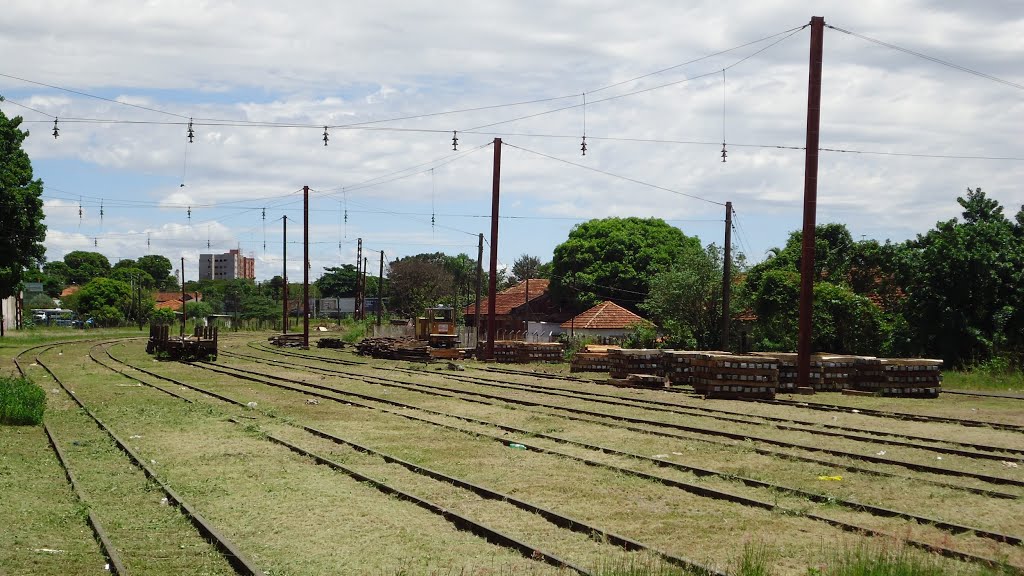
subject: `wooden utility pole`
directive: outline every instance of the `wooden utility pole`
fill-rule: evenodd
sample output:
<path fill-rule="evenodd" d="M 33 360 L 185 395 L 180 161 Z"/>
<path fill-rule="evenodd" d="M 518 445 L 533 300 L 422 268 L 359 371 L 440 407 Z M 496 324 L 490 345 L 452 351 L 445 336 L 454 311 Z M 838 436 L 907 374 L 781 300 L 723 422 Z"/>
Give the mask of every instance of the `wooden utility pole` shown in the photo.
<path fill-rule="evenodd" d="M 382 312 L 383 308 L 382 301 L 383 274 L 384 262 L 384 255 L 383 251 L 380 251 L 380 262 L 378 279 L 377 296 L 378 299 L 376 315 L 376 324 L 379 328 L 382 324 Z"/>
<path fill-rule="evenodd" d="M 500 188 L 501 138 L 495 138 L 493 143 L 494 147 L 492 179 L 491 235 L 490 246 L 490 273 L 488 289 L 488 308 L 487 341 L 485 352 L 485 359 L 494 360 L 494 343 L 496 336 L 495 314 L 496 310 L 496 290 L 498 235 Z"/>
<path fill-rule="evenodd" d="M 283 279 L 282 296 L 283 301 L 282 308 L 282 333 L 286 334 L 288 332 L 289 316 L 288 293 L 287 260 L 287 214 L 282 219 L 283 224 L 282 235 L 282 253 L 283 265 L 282 275 Z"/>
<path fill-rule="evenodd" d="M 722 300 L 722 308 L 721 331 L 722 350 L 729 350 L 730 334 L 730 324 L 731 276 L 731 264 L 732 260 L 731 253 L 732 206 L 732 204 L 730 200 L 726 205 L 725 233 L 724 246 L 723 273 Z"/>
<path fill-rule="evenodd" d="M 309 296 L 309 186 L 303 186 L 304 198 L 304 207 L 303 211 L 304 223 L 304 245 L 303 288 L 303 349 L 309 349 L 309 325 L 310 309 L 309 305 L 310 301 Z"/>
<path fill-rule="evenodd" d="M 478 253 L 476 281 L 475 302 L 475 325 L 476 341 L 479 345 L 481 320 L 482 316 L 480 308 L 481 304 L 482 272 L 483 238 L 483 233 L 480 233 L 478 240 Z"/>
<path fill-rule="evenodd" d="M 815 263 L 815 243 L 816 209 L 820 124 L 820 115 L 823 45 L 824 17 L 812 17 L 811 23 L 807 118 L 805 156 L 804 208 L 803 219 L 801 269 L 801 285 L 799 309 L 798 370 L 798 385 L 802 387 L 810 387 L 810 359 L 813 341 L 812 332 L 813 294 Z"/>

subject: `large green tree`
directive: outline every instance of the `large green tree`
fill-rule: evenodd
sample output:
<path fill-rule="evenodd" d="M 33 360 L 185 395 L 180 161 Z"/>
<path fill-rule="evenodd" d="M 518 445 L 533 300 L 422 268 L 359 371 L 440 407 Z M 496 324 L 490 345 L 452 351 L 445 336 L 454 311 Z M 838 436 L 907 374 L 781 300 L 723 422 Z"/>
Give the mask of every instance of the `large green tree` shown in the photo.
<path fill-rule="evenodd" d="M 554 297 L 576 308 L 587 308 L 603 300 L 611 300 L 634 311 L 648 293 L 651 278 L 672 266 L 685 252 L 696 253 L 704 251 L 697 237 L 691 237 L 660 219 L 628 217 L 593 220 L 576 225 L 571 231 L 567 240 L 555 248 L 552 264 L 551 290 Z"/>
<path fill-rule="evenodd" d="M 314 283 L 318 288 L 322 296 L 328 298 L 347 298 L 356 296 L 357 277 L 358 279 L 356 265 L 345 264 L 339 267 L 326 267 L 322 276 Z"/>
<path fill-rule="evenodd" d="M 132 307 L 132 299 L 131 288 L 127 283 L 109 278 L 100 277 L 92 280 L 85 284 L 75 295 L 73 308 L 78 315 L 84 318 L 91 317 L 99 326 L 115 326 L 125 321 L 131 313 Z"/>
<path fill-rule="evenodd" d="M 171 290 L 178 287 L 178 282 L 176 277 L 171 274 L 173 267 L 171 261 L 164 256 L 156 254 L 144 255 L 137 259 L 135 266 L 145 271 L 152 276 L 161 290 Z"/>
<path fill-rule="evenodd" d="M 96 278 L 108 276 L 112 268 L 108 260 L 104 255 L 97 252 L 83 251 L 72 251 L 64 256 L 64 262 L 68 268 L 68 281 L 72 284 L 83 285 Z"/>
<path fill-rule="evenodd" d="M 29 132 L 20 129 L 22 117 L 9 118 L 0 110 L 0 205 L 0 286 L 0 298 L 6 298 L 15 294 L 23 280 L 24 271 L 29 268 L 36 268 L 45 256 L 45 248 L 42 243 L 46 234 L 42 198 L 43 184 L 41 180 L 33 179 L 31 160 L 21 147 Z"/>
<path fill-rule="evenodd" d="M 1018 212 L 1015 223 L 1005 216 L 1001 205 L 978 188 L 956 199 L 963 209 L 963 220 L 955 219 L 937 223 L 936 227 L 910 243 L 912 270 L 908 284 L 907 319 L 912 328 L 914 345 L 919 352 L 939 356 L 955 367 L 982 361 L 1009 348 L 1021 351 L 1024 328 L 1024 315 L 1021 286 L 1024 266 L 1024 235 L 1021 230 L 1022 215 Z"/>
<path fill-rule="evenodd" d="M 685 251 L 671 267 L 655 275 L 651 280 L 648 297 L 640 308 L 650 314 L 650 318 L 668 334 L 670 347 L 696 350 L 721 349 L 719 324 L 721 305 L 721 292 L 723 267 L 721 249 L 711 244 L 703 251 Z"/>
<path fill-rule="evenodd" d="M 451 300 L 454 277 L 445 267 L 445 261 L 443 253 L 440 258 L 433 255 L 416 255 L 398 259 L 390 263 L 388 273 L 387 294 L 390 310 L 405 315 L 420 315 L 426 307 L 441 304 L 452 304 Z"/>

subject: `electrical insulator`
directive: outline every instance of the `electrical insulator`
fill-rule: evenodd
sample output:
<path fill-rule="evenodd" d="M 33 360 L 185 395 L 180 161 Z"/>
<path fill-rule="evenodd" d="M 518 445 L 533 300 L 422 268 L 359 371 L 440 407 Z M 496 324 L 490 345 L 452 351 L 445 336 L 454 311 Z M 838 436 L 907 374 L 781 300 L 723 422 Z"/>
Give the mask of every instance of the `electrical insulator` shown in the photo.
<path fill-rule="evenodd" d="M 55 116 L 52 135 L 56 139 L 57 139 L 59 135 L 58 120 Z"/>
<path fill-rule="evenodd" d="M 722 163 L 726 163 L 727 154 L 726 145 L 724 141 L 721 153 Z"/>
<path fill-rule="evenodd" d="M 193 143 L 194 135 L 193 125 L 193 121 L 191 117 L 188 125 L 187 136 L 189 143 Z"/>
<path fill-rule="evenodd" d="M 328 132 L 328 127 L 324 126 L 323 140 L 325 148 L 327 146 L 328 146 L 329 137 Z"/>
<path fill-rule="evenodd" d="M 100 216 L 101 222 L 102 222 L 104 215 L 104 208 L 103 201 L 101 198 L 101 203 Z"/>
<path fill-rule="evenodd" d="M 583 136 L 582 139 L 581 148 L 582 156 L 585 156 L 587 151 L 586 136 Z"/>
<path fill-rule="evenodd" d="M 191 208 L 190 205 L 187 209 L 187 217 L 190 222 L 191 216 Z"/>
<path fill-rule="evenodd" d="M 98 238 L 96 237 L 94 237 L 94 247 L 97 246 L 98 246 Z"/>
<path fill-rule="evenodd" d="M 262 220 L 266 221 L 265 220 L 266 218 L 265 209 L 264 207 L 262 210 Z"/>
<path fill-rule="evenodd" d="M 452 146 L 452 150 L 456 151 L 459 149 L 457 148 L 458 144 L 457 131 L 453 131 Z"/>

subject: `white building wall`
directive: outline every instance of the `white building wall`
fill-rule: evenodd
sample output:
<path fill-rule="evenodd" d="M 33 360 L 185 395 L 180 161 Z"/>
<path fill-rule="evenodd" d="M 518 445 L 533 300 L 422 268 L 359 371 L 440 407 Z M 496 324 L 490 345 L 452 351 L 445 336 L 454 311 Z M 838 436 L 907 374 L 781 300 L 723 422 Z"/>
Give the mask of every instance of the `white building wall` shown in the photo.
<path fill-rule="evenodd" d="M 3 326 L 5 331 L 16 329 L 17 311 L 17 298 L 13 296 L 3 299 L 0 305 L 0 310 L 2 310 L 3 320 Z"/>

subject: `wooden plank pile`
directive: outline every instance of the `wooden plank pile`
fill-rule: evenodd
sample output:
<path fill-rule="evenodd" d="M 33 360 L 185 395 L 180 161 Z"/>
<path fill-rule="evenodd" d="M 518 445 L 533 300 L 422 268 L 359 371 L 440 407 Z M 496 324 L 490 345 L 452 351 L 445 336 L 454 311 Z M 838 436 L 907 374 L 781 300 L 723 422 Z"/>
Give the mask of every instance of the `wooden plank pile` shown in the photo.
<path fill-rule="evenodd" d="M 610 372 L 611 368 L 611 363 L 609 355 L 609 349 L 618 349 L 620 346 L 588 344 L 580 351 L 573 356 L 570 361 L 570 372 Z"/>
<path fill-rule="evenodd" d="M 669 380 L 672 385 L 687 385 L 692 384 L 693 374 L 694 373 L 692 360 L 708 354 L 731 355 L 731 353 L 726 351 L 694 351 L 672 350 L 663 350 L 661 359 L 662 365 L 662 372 Z"/>
<path fill-rule="evenodd" d="M 495 340 L 493 349 L 494 361 L 500 363 L 518 363 L 517 341 L 513 341 L 507 340 L 503 341 L 499 340 Z"/>
<path fill-rule="evenodd" d="M 381 337 L 379 338 L 365 338 L 356 345 L 357 350 L 360 355 L 369 356 L 376 358 L 426 362 L 431 360 L 430 349 L 426 343 L 409 337 L 399 338 Z"/>
<path fill-rule="evenodd" d="M 853 387 L 856 363 L 860 357 L 856 356 L 834 355 L 823 355 L 812 356 L 812 362 L 820 362 L 822 376 L 820 382 L 811 385 L 816 392 L 824 391 L 839 392 L 845 389 Z"/>
<path fill-rule="evenodd" d="M 625 379 L 631 374 L 646 374 L 658 376 L 664 376 L 661 358 L 663 351 L 659 349 L 612 349 L 608 351 L 610 363 L 610 375 L 612 379 Z"/>
<path fill-rule="evenodd" d="M 691 383 L 698 393 L 704 394 L 706 398 L 755 398 L 770 399 L 774 398 L 777 390 L 779 373 L 777 360 L 760 356 L 738 355 L 711 353 L 700 353 L 691 359 L 692 374 Z"/>
<path fill-rule="evenodd" d="M 930 359 L 893 359 L 862 357 L 857 361 L 853 387 L 857 390 L 874 393 L 885 396 L 916 397 L 936 398 L 941 393 L 941 372 L 942 360 Z"/>
<path fill-rule="evenodd" d="M 551 343 L 529 342 L 519 342 L 517 348 L 518 362 L 522 363 L 539 362 L 563 362 L 564 344 L 557 342 Z"/>
<path fill-rule="evenodd" d="M 611 378 L 600 383 L 618 387 L 635 388 L 653 388 L 655 389 L 668 387 L 668 381 L 666 377 L 650 374 L 629 374 L 626 378 L 622 379 Z"/>
<path fill-rule="evenodd" d="M 343 349 L 347 344 L 342 340 L 338 338 L 329 338 L 325 337 L 317 340 L 317 348 L 339 349 Z"/>
<path fill-rule="evenodd" d="M 268 338 L 268 341 L 275 346 L 286 347 L 301 347 L 303 344 L 303 333 L 297 333 L 277 334 Z"/>

